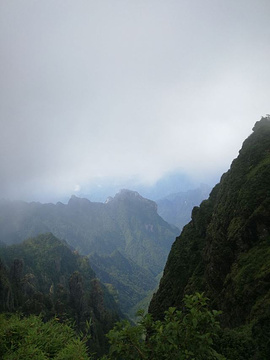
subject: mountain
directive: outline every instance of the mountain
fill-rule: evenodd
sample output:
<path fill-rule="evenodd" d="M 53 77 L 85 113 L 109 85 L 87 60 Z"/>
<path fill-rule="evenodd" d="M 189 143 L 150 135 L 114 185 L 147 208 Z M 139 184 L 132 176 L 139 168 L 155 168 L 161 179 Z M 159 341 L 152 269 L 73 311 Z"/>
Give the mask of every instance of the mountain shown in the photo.
<path fill-rule="evenodd" d="M 116 177 L 96 178 L 95 180 L 88 184 L 83 185 L 81 189 L 76 193 L 78 197 L 83 197 L 95 202 L 104 202 L 108 196 L 108 194 L 115 194 L 121 189 L 126 188 L 134 190 L 141 194 L 144 197 L 155 201 L 158 199 L 163 198 L 172 193 L 176 193 L 180 191 L 186 191 L 194 188 L 199 185 L 192 179 L 185 174 L 177 171 L 167 173 L 160 178 L 157 182 L 149 184 L 142 184 L 138 178 L 123 179 L 115 178 Z"/>
<path fill-rule="evenodd" d="M 201 184 L 199 188 L 194 189 L 177 193 L 171 194 L 163 198 L 156 201 L 158 208 L 158 214 L 165 220 L 169 223 L 173 224 L 182 230 L 183 226 L 187 224 L 191 219 L 191 212 L 194 206 L 199 205 L 202 201 L 208 197 L 211 189 L 208 185 Z"/>
<path fill-rule="evenodd" d="M 153 297 L 149 309 L 155 318 L 160 318 L 165 310 L 170 306 L 181 307 L 181 300 L 184 295 L 197 291 L 204 292 L 210 298 L 212 306 L 223 311 L 221 319 L 222 325 L 226 330 L 223 347 L 229 346 L 234 343 L 234 355 L 230 354 L 232 359 L 269 359 L 270 355 L 270 207 L 270 117 L 268 116 L 255 124 L 252 134 L 245 140 L 237 158 L 233 161 L 229 171 L 222 176 L 219 184 L 215 186 L 210 195 L 208 200 L 203 201 L 199 207 L 195 207 L 192 212 L 192 219 L 184 228 L 182 232 L 173 245 L 167 261 L 158 291 Z"/>
<path fill-rule="evenodd" d="M 86 323 L 91 318 L 91 340 L 89 344 L 91 350 L 100 353 L 106 348 L 105 335 L 121 315 L 117 306 L 105 286 L 100 283 L 90 266 L 88 258 L 79 255 L 68 247 L 66 243 L 49 234 L 40 235 L 35 238 L 31 238 L 20 244 L 8 246 L 0 248 L 0 312 L 19 312 L 25 315 L 33 314 L 40 315 L 46 320 L 56 316 L 61 321 L 67 320 L 75 322 L 77 331 L 85 331 Z"/>
<path fill-rule="evenodd" d="M 157 206 L 154 202 L 144 198 L 136 192 L 128 190 L 122 190 L 112 198 L 108 198 L 106 203 L 94 203 L 87 200 L 72 196 L 67 205 L 61 203 L 49 204 L 4 201 L 0 201 L 0 241 L 10 244 L 19 243 L 29 237 L 37 236 L 38 234 L 50 232 L 60 239 L 65 239 L 67 243 L 83 255 L 89 255 L 95 253 L 100 256 L 99 260 L 105 262 L 100 266 L 91 258 L 97 274 L 103 282 L 107 282 L 108 276 L 113 274 L 103 274 L 108 263 L 105 257 L 110 257 L 110 262 L 116 257 L 110 255 L 117 250 L 125 259 L 125 264 L 129 263 L 129 268 L 133 269 L 135 273 L 129 278 L 129 286 L 137 290 L 137 295 L 133 292 L 125 294 L 126 302 L 130 302 L 130 307 L 134 306 L 134 301 L 138 294 L 140 300 L 148 294 L 148 288 L 153 286 L 152 291 L 156 286 L 155 277 L 162 272 L 172 244 L 179 232 L 175 226 L 170 225 L 157 214 Z M 130 280 L 138 277 L 139 272 L 138 267 L 149 283 L 148 287 L 144 286 L 143 282 L 131 284 Z M 119 296 L 122 297 L 121 292 L 128 283 L 112 282 L 120 285 L 115 290 L 119 292 Z"/>

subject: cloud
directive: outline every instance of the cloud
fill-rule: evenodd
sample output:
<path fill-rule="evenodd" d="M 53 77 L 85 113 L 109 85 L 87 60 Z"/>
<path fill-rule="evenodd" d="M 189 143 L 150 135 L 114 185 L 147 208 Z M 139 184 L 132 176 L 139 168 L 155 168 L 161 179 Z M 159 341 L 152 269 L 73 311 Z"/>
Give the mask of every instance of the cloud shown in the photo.
<path fill-rule="evenodd" d="M 173 1 L 167 2 L 162 0 L 110 1 L 63 0 L 40 2 L 27 0 L 22 3 L 12 0 L 1 4 L 0 13 L 0 119 L 1 123 L 0 142 L 0 196 L 18 196 L 30 198 L 32 194 L 68 193 L 97 177 L 137 178 L 146 183 L 154 182 L 166 173 L 177 169 L 194 177 L 206 177 L 226 170 L 255 123 L 262 116 L 269 112 L 269 83 L 270 37 L 268 16 L 270 8 L 269 1 Z"/>

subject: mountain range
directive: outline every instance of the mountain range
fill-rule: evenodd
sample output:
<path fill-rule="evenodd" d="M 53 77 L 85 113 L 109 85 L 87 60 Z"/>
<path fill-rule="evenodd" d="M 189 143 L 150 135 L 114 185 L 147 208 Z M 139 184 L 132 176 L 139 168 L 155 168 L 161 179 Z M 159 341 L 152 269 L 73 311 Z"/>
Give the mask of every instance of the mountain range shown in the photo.
<path fill-rule="evenodd" d="M 136 192 L 128 190 L 122 190 L 112 198 L 108 198 L 106 203 L 93 203 L 88 200 L 72 196 L 67 205 L 61 203 L 53 204 L 42 204 L 34 202 L 30 203 L 15 201 L 0 201 L 0 241 L 6 245 L 20 243 L 25 239 L 49 232 L 54 234 L 57 238 L 65 240 L 70 246 L 81 254 L 88 255 L 98 277 L 107 284 L 116 300 L 121 299 L 119 303 L 122 310 L 126 313 L 138 302 L 148 295 L 149 291 L 154 290 L 158 283 L 156 279 L 162 271 L 172 244 L 179 232 L 178 228 L 169 224 L 158 215 L 156 203 L 141 196 Z M 142 276 L 145 281 L 139 281 Z"/>

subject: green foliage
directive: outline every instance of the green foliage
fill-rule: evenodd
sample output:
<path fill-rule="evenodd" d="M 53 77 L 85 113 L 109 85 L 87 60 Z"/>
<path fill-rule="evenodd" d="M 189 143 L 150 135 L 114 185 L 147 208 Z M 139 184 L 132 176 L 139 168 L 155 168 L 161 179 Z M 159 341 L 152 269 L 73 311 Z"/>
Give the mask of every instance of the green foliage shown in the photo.
<path fill-rule="evenodd" d="M 270 253 L 269 240 L 265 240 L 251 248 L 248 252 L 241 254 L 237 260 L 233 265 L 230 274 L 227 276 L 223 293 L 223 298 L 226 305 L 226 312 L 230 314 L 226 315 L 230 320 L 230 322 L 236 326 L 242 323 L 242 318 L 244 317 L 249 319 L 249 321 L 258 321 L 267 314 L 270 304 L 270 289 L 269 285 L 270 269 Z"/>
<path fill-rule="evenodd" d="M 216 311 L 210 311 L 207 305 L 208 301 L 202 294 L 196 293 L 195 295 L 185 296 L 184 303 L 184 307 L 182 311 L 171 308 L 165 312 L 164 320 L 153 321 L 151 314 L 144 315 L 141 313 L 141 319 L 136 327 L 125 321 L 116 324 L 114 329 L 109 332 L 108 337 L 111 345 L 109 354 L 106 359 L 111 360 L 137 360 L 141 359 L 154 360 L 169 360 L 174 359 L 185 360 L 194 359 L 198 360 L 213 359 L 226 359 L 214 350 L 213 343 L 219 329 L 220 329 L 218 319 L 220 312 Z"/>
<path fill-rule="evenodd" d="M 53 359 L 56 360 L 66 360 L 70 359 L 87 360 L 88 358 L 86 344 L 76 336 L 75 331 L 67 324 L 59 323 L 57 317 L 45 323 L 44 323 L 41 318 L 34 315 L 22 318 L 18 315 L 0 314 L 0 358 L 4 360 L 30 359 L 41 360 Z"/>
<path fill-rule="evenodd" d="M 249 325 L 234 329 L 229 329 L 227 328 L 220 332 L 217 338 L 215 343 L 215 347 L 229 360 L 249 360 L 259 358 L 255 356 L 256 348 L 254 340 L 252 333 L 252 327 L 249 323 Z M 260 359 L 264 359 L 261 356 Z"/>

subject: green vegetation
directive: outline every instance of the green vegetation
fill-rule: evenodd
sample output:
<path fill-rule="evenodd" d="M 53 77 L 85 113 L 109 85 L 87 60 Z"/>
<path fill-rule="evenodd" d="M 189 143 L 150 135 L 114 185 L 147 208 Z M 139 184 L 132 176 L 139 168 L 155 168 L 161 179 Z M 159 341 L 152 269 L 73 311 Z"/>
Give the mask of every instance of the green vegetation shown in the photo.
<path fill-rule="evenodd" d="M 32 315 L 28 317 L 21 317 L 18 315 L 0 314 L 0 358 L 3 360 L 31 359 L 40 360 L 52 359 L 57 360 L 88 360 L 86 343 L 78 337 L 70 325 L 61 323 L 56 318 L 44 323 L 40 317 Z"/>
<path fill-rule="evenodd" d="M 0 312 L 19 312 L 25 315 L 40 315 L 44 321 L 57 317 L 61 322 L 72 321 L 77 332 L 84 332 L 90 317 L 92 322 L 91 331 L 92 340 L 89 344 L 90 350 L 102 355 L 107 346 L 105 335 L 121 315 L 112 297 L 96 277 L 90 266 L 88 258 L 80 256 L 69 248 L 65 242 L 59 240 L 49 233 L 27 240 L 21 244 L 0 248 Z"/>
<path fill-rule="evenodd" d="M 165 317 L 163 321 L 153 321 L 151 315 L 141 315 L 141 319 L 137 325 L 133 326 L 126 320 L 118 323 L 108 334 L 110 345 L 108 355 L 102 357 L 102 360 L 137 360 L 141 359 L 154 360 L 166 360 L 175 359 L 190 360 L 194 359 L 199 360 L 224 360 L 226 359 L 213 348 L 220 329 L 218 319 L 221 312 L 208 310 L 207 299 L 201 294 L 197 294 L 185 297 L 182 311 L 171 308 L 165 312 Z M 47 322 L 43 322 L 40 316 L 22 317 L 18 315 L 2 314 L 0 318 L 0 357 L 4 360 L 22 359 L 27 360 L 33 358 L 37 360 L 53 359 L 58 360 L 85 360 L 90 359 L 86 343 L 87 336 L 81 339 L 68 323 L 59 323 L 59 319 L 55 318 Z M 88 331 L 92 325 L 88 323 Z"/>
<path fill-rule="evenodd" d="M 220 328 L 218 320 L 220 313 L 216 311 L 210 311 L 207 306 L 207 299 L 199 293 L 191 296 L 186 296 L 184 300 L 184 307 L 182 311 L 170 307 L 165 313 L 165 318 L 161 321 L 154 321 L 149 314 L 142 316 L 137 326 L 132 326 L 126 321 L 117 324 L 114 329 L 109 332 L 108 336 L 111 344 L 109 354 L 105 359 L 112 360 L 137 360 L 141 359 L 154 360 L 167 360 L 176 359 L 183 360 L 194 359 L 198 360 L 213 359 L 220 360 L 225 358 L 216 351 L 213 346 L 216 337 Z"/>

